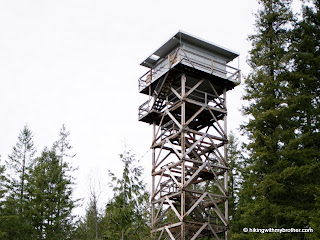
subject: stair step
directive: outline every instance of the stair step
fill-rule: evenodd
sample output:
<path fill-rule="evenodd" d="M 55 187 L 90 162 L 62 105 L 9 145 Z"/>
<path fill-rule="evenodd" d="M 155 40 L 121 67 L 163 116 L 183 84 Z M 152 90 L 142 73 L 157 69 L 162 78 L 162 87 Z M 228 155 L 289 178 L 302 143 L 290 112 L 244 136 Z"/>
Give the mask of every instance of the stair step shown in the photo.
<path fill-rule="evenodd" d="M 156 98 L 156 99 L 151 109 L 153 109 L 159 111 L 163 108 L 163 102 L 164 102 L 167 95 L 171 88 L 171 86 L 173 82 L 174 78 L 170 77 L 169 72 L 168 74 L 161 84 L 162 85 L 161 88 L 156 91 L 155 90 Z"/>

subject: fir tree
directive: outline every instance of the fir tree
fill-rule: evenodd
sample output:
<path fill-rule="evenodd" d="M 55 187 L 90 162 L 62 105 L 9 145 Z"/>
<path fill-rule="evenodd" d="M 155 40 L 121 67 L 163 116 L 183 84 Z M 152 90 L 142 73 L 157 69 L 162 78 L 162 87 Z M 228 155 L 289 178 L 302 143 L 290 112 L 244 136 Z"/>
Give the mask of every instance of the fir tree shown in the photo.
<path fill-rule="evenodd" d="M 290 35 L 288 34 L 290 25 L 293 21 L 293 17 L 290 7 L 291 0 L 260 0 L 259 3 L 261 7 L 256 16 L 256 34 L 249 37 L 252 42 L 249 61 L 252 71 L 246 80 L 245 88 L 246 92 L 243 99 L 248 101 L 248 105 L 244 109 L 244 113 L 250 116 L 250 120 L 243 127 L 250 141 L 248 145 L 249 155 L 246 164 L 247 167 L 243 173 L 244 181 L 242 185 L 237 213 L 241 216 L 237 219 L 238 232 L 241 233 L 243 227 L 275 228 L 284 226 L 282 215 L 284 214 L 282 206 L 278 204 L 279 194 L 283 192 L 285 187 L 277 178 L 283 167 L 284 162 L 281 151 L 288 143 L 288 132 L 286 128 L 289 120 L 285 115 L 283 105 L 286 101 L 288 80 L 285 76 L 289 69 L 287 64 L 289 57 L 288 48 L 289 39 Z M 247 234 L 243 239 L 277 239 L 278 235 L 276 234 L 263 235 Z M 234 235 L 234 239 L 240 237 L 240 236 Z"/>
<path fill-rule="evenodd" d="M 233 229 L 236 227 L 234 227 L 237 223 L 236 214 L 237 208 L 237 204 L 239 200 L 239 191 L 241 186 L 242 176 L 241 171 L 242 173 L 243 165 L 243 157 L 240 149 L 239 148 L 239 143 L 233 132 L 229 133 L 228 152 L 229 172 L 229 198 L 228 202 L 229 212 L 229 217 L 230 221 L 229 221 L 231 236 L 233 233 Z"/>
<path fill-rule="evenodd" d="M 9 175 L 7 179 L 7 184 L 6 184 L 8 193 L 5 200 L 3 207 L 4 216 L 3 217 L 6 224 L 6 228 L 5 230 L 8 236 L 7 239 L 31 239 L 32 228 L 28 214 L 29 208 L 28 197 L 26 192 L 26 188 L 28 183 L 28 176 L 33 163 L 36 151 L 34 145 L 32 131 L 25 125 L 18 137 L 18 141 L 14 147 L 12 153 L 8 157 L 6 163 L 8 167 L 8 171 Z"/>
<path fill-rule="evenodd" d="M 289 29 L 293 20 L 289 5 L 290 1 L 260 0 L 262 8 L 257 16 L 257 34 L 251 37 L 253 45 L 249 62 L 252 68 L 252 72 L 246 80 L 246 92 L 244 99 L 249 101 L 249 105 L 243 111 L 252 118 L 243 126 L 250 140 L 248 147 L 250 152 L 243 175 L 244 179 L 240 193 L 240 200 L 238 206 L 238 234 L 234 235 L 234 239 L 296 239 L 307 238 L 311 235 L 301 233 L 271 234 L 266 235 L 249 233 L 250 234 L 241 234 L 243 227 L 276 228 L 309 228 L 312 209 L 316 208 L 315 198 L 319 192 L 316 186 L 319 186 L 319 181 L 313 177 L 319 169 L 319 115 L 317 99 L 319 95 L 319 73 L 319 56 L 315 50 L 319 51 L 319 40 L 316 36 L 319 29 L 319 22 L 307 23 L 307 15 L 304 15 L 304 19 L 293 26 L 294 30 Z M 316 20 L 313 15 L 310 19 Z M 312 27 L 314 31 L 308 32 Z"/>
<path fill-rule="evenodd" d="M 1 154 L 0 157 L 0 212 L 2 208 L 1 205 L 2 207 L 2 203 L 4 200 L 4 196 L 6 192 L 6 186 L 5 188 L 6 181 L 5 170 L 5 166 L 3 165 L 1 165 Z"/>
<path fill-rule="evenodd" d="M 320 97 L 320 12 L 320 0 L 314 0 L 312 6 L 303 6 L 303 11 L 302 20 L 297 23 L 292 33 L 292 47 L 291 45 L 293 63 L 292 66 L 292 71 L 288 76 L 290 79 L 289 87 L 291 91 L 287 101 L 287 110 L 290 115 L 290 128 L 293 129 L 292 136 L 284 153 L 284 157 L 288 163 L 281 176 L 281 180 L 287 187 L 286 194 L 282 196 L 283 200 L 289 202 L 286 210 L 291 212 L 286 221 L 293 222 L 301 228 L 309 228 L 311 225 L 316 232 L 312 236 L 316 239 L 320 238 L 320 223 L 318 220 L 320 216 L 320 204 L 319 199 L 320 193 L 319 189 L 320 181 L 317 175 L 320 169 Z M 305 236 L 310 237 L 310 233 Z"/>
<path fill-rule="evenodd" d="M 74 207 L 74 202 L 71 198 L 72 191 L 72 183 L 71 178 L 66 170 L 68 168 L 67 163 L 60 164 L 60 158 L 54 150 L 45 149 L 40 156 L 36 160 L 33 168 L 30 172 L 28 190 L 30 198 L 29 202 L 30 206 L 30 217 L 32 220 L 32 225 L 35 230 L 34 237 L 36 239 L 68 239 L 70 236 L 72 228 L 72 210 Z"/>
<path fill-rule="evenodd" d="M 93 193 L 92 191 L 89 204 L 86 210 L 86 213 L 84 217 L 77 223 L 77 227 L 73 235 L 75 239 L 81 240 L 94 239 L 102 239 L 101 236 L 103 235 L 101 230 L 101 226 L 102 216 L 99 212 L 97 195 L 94 191 Z"/>
<path fill-rule="evenodd" d="M 28 126 L 24 126 L 23 130 L 20 133 L 18 137 L 18 141 L 14 147 L 12 153 L 8 156 L 9 160 L 7 164 L 13 172 L 11 179 L 11 187 L 12 185 L 11 193 L 14 198 L 18 200 L 19 208 L 19 212 L 21 217 L 24 209 L 25 188 L 26 180 L 28 173 L 30 167 L 34 159 L 36 151 L 34 145 L 33 139 L 33 135 Z"/>
<path fill-rule="evenodd" d="M 71 144 L 69 139 L 70 133 L 71 132 L 67 131 L 66 127 L 63 123 L 61 130 L 60 128 L 59 137 L 59 138 L 53 145 L 53 147 L 56 151 L 60 159 L 61 165 L 65 158 L 73 158 L 77 155 L 75 154 L 70 153 L 70 150 L 73 148 Z"/>
<path fill-rule="evenodd" d="M 6 185 L 7 181 L 5 174 L 5 166 L 3 165 L 1 165 L 1 154 L 0 157 L 0 239 L 5 239 L 8 237 L 6 229 L 7 229 L 6 218 L 4 207 L 5 195 L 7 191 Z"/>

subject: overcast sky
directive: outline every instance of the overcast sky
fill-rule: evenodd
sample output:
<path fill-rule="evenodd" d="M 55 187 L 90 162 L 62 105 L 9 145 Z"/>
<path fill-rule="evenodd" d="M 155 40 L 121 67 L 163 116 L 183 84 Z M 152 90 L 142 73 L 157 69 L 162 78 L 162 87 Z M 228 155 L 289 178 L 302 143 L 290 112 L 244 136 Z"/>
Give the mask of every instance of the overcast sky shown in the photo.
<path fill-rule="evenodd" d="M 20 131 L 26 123 L 34 133 L 34 140 L 39 153 L 46 146 L 50 146 L 58 137 L 59 130 L 64 123 L 71 133 L 70 140 L 77 155 L 72 162 L 80 168 L 76 174 L 78 185 L 76 191 L 76 197 L 86 197 L 89 191 L 88 179 L 90 175 L 96 182 L 100 181 L 103 194 L 100 201 L 104 204 L 109 196 L 107 186 L 107 168 L 118 174 L 121 169 L 118 154 L 123 152 L 125 141 L 133 149 L 146 171 L 146 176 L 150 175 L 151 161 L 149 149 L 151 142 L 152 131 L 148 124 L 138 122 L 138 110 L 139 103 L 138 80 L 147 70 L 138 64 L 176 33 L 179 29 L 196 36 L 240 53 L 240 67 L 244 75 L 248 74 L 249 69 L 245 62 L 251 44 L 246 40 L 249 33 L 253 33 L 254 16 L 257 6 L 256 0 L 224 0 L 176 1 L 168 0 L 156 1 L 138 0 L 134 1 L 80 0 L 0 0 L 0 151 L 3 163 L 15 144 Z M 241 86 L 228 93 L 229 129 L 235 131 L 243 119 L 239 111 L 241 104 Z"/>

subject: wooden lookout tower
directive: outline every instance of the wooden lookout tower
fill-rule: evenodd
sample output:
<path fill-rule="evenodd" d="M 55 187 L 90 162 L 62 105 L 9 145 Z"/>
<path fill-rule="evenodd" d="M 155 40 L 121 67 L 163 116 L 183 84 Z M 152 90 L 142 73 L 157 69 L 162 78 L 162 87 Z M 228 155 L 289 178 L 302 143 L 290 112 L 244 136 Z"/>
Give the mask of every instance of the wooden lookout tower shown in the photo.
<path fill-rule="evenodd" d="M 228 239 L 228 193 L 227 124 L 226 92 L 240 83 L 240 69 L 226 65 L 240 55 L 239 54 L 180 31 L 140 64 L 151 69 L 139 79 L 139 90 L 148 100 L 139 107 L 139 120 L 153 125 L 152 154 L 152 192 L 151 199 L 152 213 L 151 229 L 152 239 L 192 240 L 197 239 Z"/>

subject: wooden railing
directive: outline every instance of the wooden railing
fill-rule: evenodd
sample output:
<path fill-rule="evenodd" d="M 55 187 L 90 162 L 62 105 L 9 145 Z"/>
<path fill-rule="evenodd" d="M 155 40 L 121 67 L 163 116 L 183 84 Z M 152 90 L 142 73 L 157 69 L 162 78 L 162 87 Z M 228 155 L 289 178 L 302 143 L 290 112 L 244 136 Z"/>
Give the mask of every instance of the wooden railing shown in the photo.
<path fill-rule="evenodd" d="M 241 74 L 239 69 L 233 67 L 220 62 L 211 58 L 209 58 L 193 51 L 181 48 L 177 48 L 169 54 L 166 58 L 162 58 L 155 66 L 139 78 L 139 92 L 146 87 L 151 83 L 160 77 L 177 64 L 181 63 L 186 65 L 208 73 L 214 75 L 221 77 L 234 82 L 239 85 L 241 81 Z"/>

